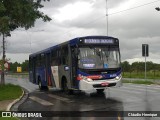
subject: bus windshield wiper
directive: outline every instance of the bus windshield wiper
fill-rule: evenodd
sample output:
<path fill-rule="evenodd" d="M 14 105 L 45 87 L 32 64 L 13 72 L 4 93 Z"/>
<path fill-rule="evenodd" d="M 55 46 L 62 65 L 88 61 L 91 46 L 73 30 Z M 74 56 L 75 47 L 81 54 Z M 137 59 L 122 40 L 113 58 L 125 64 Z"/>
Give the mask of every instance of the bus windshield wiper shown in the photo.
<path fill-rule="evenodd" d="M 98 54 L 96 55 L 100 56 L 100 52 L 92 45 L 89 46 L 90 49 L 94 49 L 94 51 Z"/>

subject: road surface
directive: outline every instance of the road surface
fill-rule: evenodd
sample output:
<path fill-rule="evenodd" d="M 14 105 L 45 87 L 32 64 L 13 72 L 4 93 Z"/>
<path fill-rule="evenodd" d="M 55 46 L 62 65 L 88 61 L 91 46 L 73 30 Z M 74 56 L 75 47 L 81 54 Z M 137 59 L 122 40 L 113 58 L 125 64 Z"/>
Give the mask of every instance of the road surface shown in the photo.
<path fill-rule="evenodd" d="M 106 111 L 113 111 L 119 113 L 120 113 L 124 111 L 126 112 L 122 114 L 126 116 L 121 119 L 128 120 L 159 120 L 160 118 L 160 106 L 159 101 L 160 103 L 160 86 L 156 85 L 139 85 L 127 84 L 123 84 L 123 86 L 119 88 L 110 88 L 106 90 L 105 90 L 104 94 L 99 95 L 95 93 L 94 94 L 86 93 L 80 93 L 78 92 L 73 95 L 67 95 L 59 91 L 54 91 L 56 90 L 52 89 L 49 91 L 42 91 L 38 90 L 38 86 L 34 85 L 33 84 L 28 82 L 28 79 L 20 78 L 11 78 L 7 77 L 7 82 L 11 82 L 15 84 L 18 84 L 25 88 L 29 91 L 29 95 L 27 99 L 24 103 L 19 106 L 19 111 L 43 111 L 47 111 L 50 116 L 49 118 L 45 118 L 47 120 L 66 120 L 70 119 L 71 120 L 75 119 L 80 120 L 121 120 L 119 116 L 123 115 L 121 114 L 118 116 L 110 116 L 106 118 L 107 114 L 112 114 Z M 149 111 L 153 114 L 158 114 L 159 117 L 137 117 L 129 116 L 130 111 L 135 111 L 136 113 Z M 90 116 L 83 115 L 80 117 L 78 112 L 78 116 L 76 116 L 76 111 L 80 111 L 80 113 L 84 112 L 85 111 L 90 111 Z M 56 114 L 61 114 L 61 117 L 57 117 L 53 115 L 54 110 L 55 112 L 60 111 L 60 112 Z M 70 113 L 67 111 L 69 111 L 73 112 L 73 114 L 69 117 L 66 117 L 66 113 Z M 32 120 L 43 120 L 44 118 L 29 118 Z M 64 112 L 64 118 L 61 113 Z M 98 115 L 100 110 L 102 114 Z M 74 111 L 75 113 L 75 117 L 74 115 Z M 27 118 L 23 118 L 24 120 Z M 74 117 L 71 117 L 73 115 Z M 96 115 L 97 112 L 97 117 Z"/>

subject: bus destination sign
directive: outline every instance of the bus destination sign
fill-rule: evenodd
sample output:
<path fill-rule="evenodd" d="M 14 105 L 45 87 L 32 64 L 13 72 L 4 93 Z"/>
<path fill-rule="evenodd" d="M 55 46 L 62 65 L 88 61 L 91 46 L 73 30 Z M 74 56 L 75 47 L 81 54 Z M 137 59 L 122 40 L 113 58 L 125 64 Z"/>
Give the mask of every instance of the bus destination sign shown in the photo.
<path fill-rule="evenodd" d="M 84 43 L 89 44 L 113 44 L 114 42 L 114 40 L 112 39 L 84 39 Z"/>

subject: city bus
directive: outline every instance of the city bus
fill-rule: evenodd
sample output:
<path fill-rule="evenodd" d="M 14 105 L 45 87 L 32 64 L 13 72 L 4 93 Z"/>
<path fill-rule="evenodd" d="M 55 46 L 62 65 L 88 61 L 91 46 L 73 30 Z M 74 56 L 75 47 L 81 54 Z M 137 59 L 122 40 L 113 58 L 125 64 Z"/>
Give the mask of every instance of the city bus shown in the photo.
<path fill-rule="evenodd" d="M 67 93 L 71 93 L 75 90 L 86 91 L 91 90 L 96 91 L 101 94 L 106 88 L 111 87 L 118 87 L 122 85 L 122 80 L 121 82 L 122 74 L 121 76 L 122 69 L 120 65 L 120 54 L 119 41 L 117 38 L 106 36 L 86 36 L 84 37 L 79 37 L 75 38 L 63 43 L 56 45 L 35 53 L 29 55 L 29 80 L 33 83 L 39 85 L 40 89 L 51 87 L 59 89 Z"/>

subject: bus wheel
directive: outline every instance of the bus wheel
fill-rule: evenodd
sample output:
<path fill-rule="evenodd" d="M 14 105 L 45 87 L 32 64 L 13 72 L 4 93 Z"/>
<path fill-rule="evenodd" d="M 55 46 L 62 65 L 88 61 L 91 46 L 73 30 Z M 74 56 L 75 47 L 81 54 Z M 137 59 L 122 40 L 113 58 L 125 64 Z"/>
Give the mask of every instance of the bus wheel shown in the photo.
<path fill-rule="evenodd" d="M 67 85 L 67 81 L 65 80 L 63 80 L 62 83 L 62 91 L 66 94 L 70 95 L 73 94 L 73 90 L 70 90 Z"/>
<path fill-rule="evenodd" d="M 102 94 L 104 90 L 105 89 L 96 89 L 98 94 Z"/>
<path fill-rule="evenodd" d="M 42 90 L 42 85 L 40 79 L 38 82 L 39 89 Z"/>
<path fill-rule="evenodd" d="M 38 81 L 38 85 L 40 90 L 43 90 L 44 86 L 43 88 L 41 80 L 39 77 Z"/>

